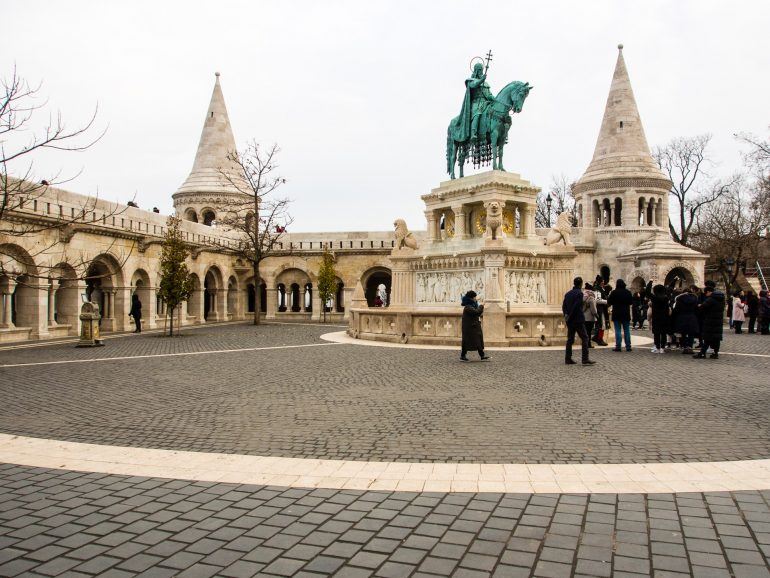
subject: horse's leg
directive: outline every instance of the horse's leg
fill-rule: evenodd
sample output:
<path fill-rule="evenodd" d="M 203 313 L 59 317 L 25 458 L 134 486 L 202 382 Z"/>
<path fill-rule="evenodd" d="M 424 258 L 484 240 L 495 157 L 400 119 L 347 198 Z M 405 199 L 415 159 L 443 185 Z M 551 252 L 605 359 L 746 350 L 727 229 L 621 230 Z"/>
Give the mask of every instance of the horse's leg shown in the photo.
<path fill-rule="evenodd" d="M 448 157 L 449 171 L 450 175 L 450 179 L 455 179 L 455 164 L 457 156 L 457 147 L 454 141 L 450 138 L 450 149 Z"/>
<path fill-rule="evenodd" d="M 464 166 L 467 156 L 467 148 L 461 145 L 462 149 L 460 153 L 458 161 L 459 165 L 459 174 L 460 178 L 464 177 Z"/>
<path fill-rule="evenodd" d="M 490 128 L 490 138 L 492 149 L 492 170 L 497 170 L 498 166 L 497 158 L 498 150 L 498 140 L 499 136 L 497 123 L 493 122 L 492 126 Z"/>
<path fill-rule="evenodd" d="M 504 142 L 499 143 L 498 151 L 499 155 L 498 166 L 498 170 L 503 171 L 505 171 L 503 164 L 503 162 Z M 505 140 L 504 139 L 501 133 L 501 140 Z"/>

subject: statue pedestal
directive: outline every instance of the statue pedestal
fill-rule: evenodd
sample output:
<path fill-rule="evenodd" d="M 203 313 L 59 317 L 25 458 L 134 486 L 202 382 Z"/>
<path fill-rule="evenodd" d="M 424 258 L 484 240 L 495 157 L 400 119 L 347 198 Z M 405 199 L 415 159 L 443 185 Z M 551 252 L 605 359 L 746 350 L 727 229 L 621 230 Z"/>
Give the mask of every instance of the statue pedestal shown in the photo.
<path fill-rule="evenodd" d="M 468 177 L 446 181 L 423 197 L 428 228 L 427 239 L 416 249 L 395 249 L 391 254 L 393 273 L 390 308 L 368 308 L 364 300 L 354 300 L 351 312 L 349 333 L 358 338 L 388 341 L 431 344 L 460 345 L 462 309 L 460 303 L 462 295 L 471 290 L 475 291 L 485 306 L 483 325 L 485 343 L 491 346 L 525 346 L 563 343 L 567 339 L 561 311 L 562 296 L 571 288 L 576 254 L 574 247 L 562 244 L 545 246 L 543 237 L 536 236 L 534 222 L 538 189 L 515 173 L 491 171 Z"/>

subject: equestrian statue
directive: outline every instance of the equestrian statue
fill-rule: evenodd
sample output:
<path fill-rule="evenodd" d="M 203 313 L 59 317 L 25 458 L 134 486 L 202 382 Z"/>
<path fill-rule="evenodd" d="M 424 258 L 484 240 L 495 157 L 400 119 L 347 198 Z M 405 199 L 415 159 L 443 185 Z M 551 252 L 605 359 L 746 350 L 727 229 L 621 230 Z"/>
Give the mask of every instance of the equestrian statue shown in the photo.
<path fill-rule="evenodd" d="M 465 95 L 460 114 L 450 122 L 447 134 L 447 170 L 451 179 L 455 179 L 455 164 L 459 164 L 459 176 L 463 177 L 464 164 L 470 159 L 475 167 L 492 163 L 492 170 L 503 170 L 503 150 L 511 123 L 510 113 L 521 113 L 524 101 L 533 87 L 526 83 L 515 81 L 509 83 L 494 97 L 486 81 L 487 71 L 492 57 L 491 50 L 487 55 L 485 65 L 478 56 L 473 60 L 472 75 L 465 82 Z"/>

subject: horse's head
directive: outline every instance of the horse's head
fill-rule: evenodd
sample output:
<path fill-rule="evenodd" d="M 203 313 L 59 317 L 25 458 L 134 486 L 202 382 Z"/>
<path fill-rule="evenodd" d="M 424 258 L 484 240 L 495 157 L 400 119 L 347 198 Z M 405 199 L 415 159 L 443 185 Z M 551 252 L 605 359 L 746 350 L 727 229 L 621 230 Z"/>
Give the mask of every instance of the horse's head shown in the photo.
<path fill-rule="evenodd" d="M 520 113 L 522 110 L 524 102 L 533 86 L 529 85 L 529 82 L 524 83 L 517 81 L 511 84 L 518 85 L 512 88 L 511 95 L 511 105 L 513 112 Z"/>

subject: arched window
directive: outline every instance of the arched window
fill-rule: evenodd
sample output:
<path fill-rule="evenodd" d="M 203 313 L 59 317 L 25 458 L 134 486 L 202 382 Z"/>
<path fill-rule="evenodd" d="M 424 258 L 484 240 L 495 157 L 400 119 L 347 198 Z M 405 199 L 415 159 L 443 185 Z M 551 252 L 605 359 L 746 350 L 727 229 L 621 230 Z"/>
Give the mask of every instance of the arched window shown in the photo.
<path fill-rule="evenodd" d="M 192 208 L 188 208 L 185 212 L 185 219 L 189 221 L 197 223 L 198 221 L 198 217 L 196 211 Z"/>
<path fill-rule="evenodd" d="M 203 219 L 203 224 L 207 226 L 211 226 L 214 222 L 216 217 L 214 212 L 210 210 L 205 210 L 202 215 Z"/>

